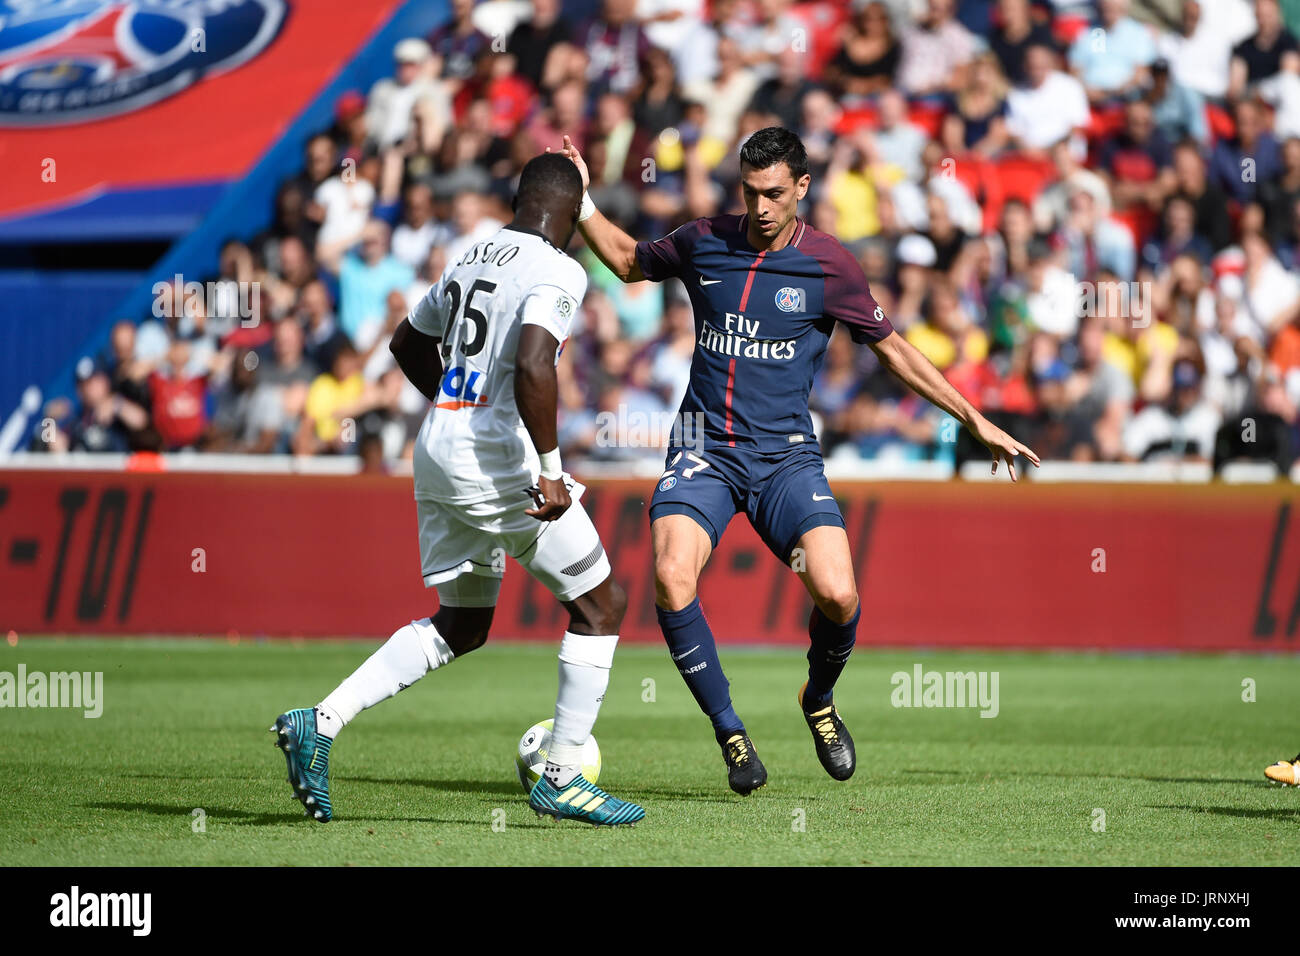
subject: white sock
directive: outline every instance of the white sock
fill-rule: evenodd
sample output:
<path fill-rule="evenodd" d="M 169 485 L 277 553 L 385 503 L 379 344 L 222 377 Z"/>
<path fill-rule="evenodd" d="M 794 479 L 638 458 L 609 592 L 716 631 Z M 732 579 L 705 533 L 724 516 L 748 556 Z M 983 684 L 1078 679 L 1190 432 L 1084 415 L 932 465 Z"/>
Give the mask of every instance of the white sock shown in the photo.
<path fill-rule="evenodd" d="M 433 625 L 430 618 L 424 618 L 399 628 L 391 637 L 317 706 L 317 731 L 323 735 L 331 738 L 360 712 L 394 695 L 417 681 L 429 671 L 448 663 L 454 658 L 454 654 Z"/>
<path fill-rule="evenodd" d="M 557 787 L 567 786 L 581 771 L 583 748 L 591 733 L 607 688 L 617 635 L 595 636 L 573 634 L 566 631 L 562 640 L 559 657 L 559 685 L 550 748 L 544 773 L 550 783 Z"/>

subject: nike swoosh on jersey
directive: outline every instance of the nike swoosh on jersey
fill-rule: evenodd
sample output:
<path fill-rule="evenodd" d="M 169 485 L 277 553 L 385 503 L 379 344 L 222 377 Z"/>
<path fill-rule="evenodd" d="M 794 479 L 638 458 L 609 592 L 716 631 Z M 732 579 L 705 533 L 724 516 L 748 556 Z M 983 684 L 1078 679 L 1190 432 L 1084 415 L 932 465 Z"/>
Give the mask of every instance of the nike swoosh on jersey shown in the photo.
<path fill-rule="evenodd" d="M 831 500 L 833 497 L 833 495 L 829 495 L 821 496 L 815 493 L 812 496 L 813 501 L 818 501 Z"/>
<path fill-rule="evenodd" d="M 717 279 L 707 280 L 702 276 L 700 278 L 700 284 L 703 286 L 714 284 L 722 281 L 721 279 Z"/>
<path fill-rule="evenodd" d="M 699 649 L 700 645 L 698 644 L 687 651 L 679 655 L 670 655 L 672 660 L 675 661 L 682 659 Z"/>

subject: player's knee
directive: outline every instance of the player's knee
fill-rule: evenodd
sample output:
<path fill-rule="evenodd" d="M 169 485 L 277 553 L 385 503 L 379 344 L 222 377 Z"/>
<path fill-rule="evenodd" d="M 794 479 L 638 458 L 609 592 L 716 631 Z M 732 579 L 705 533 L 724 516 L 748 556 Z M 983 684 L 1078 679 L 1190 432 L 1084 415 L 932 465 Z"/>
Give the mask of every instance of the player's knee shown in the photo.
<path fill-rule="evenodd" d="M 831 587 L 822 591 L 817 602 L 823 614 L 835 624 L 844 624 L 851 620 L 859 606 L 859 597 L 855 585 L 851 582 L 837 583 Z"/>
<path fill-rule="evenodd" d="M 615 582 L 611 580 L 605 594 L 593 610 L 592 619 L 589 623 L 596 634 L 618 634 L 627 608 L 627 593 Z"/>
<path fill-rule="evenodd" d="M 570 612 L 570 631 L 590 635 L 618 635 L 627 606 L 626 592 L 610 577 L 599 586 L 568 605 Z"/>
<path fill-rule="evenodd" d="M 490 629 L 492 609 L 474 608 L 461 608 L 444 606 L 431 618 L 434 627 L 456 657 L 461 657 L 482 646 L 486 643 Z"/>
<path fill-rule="evenodd" d="M 655 578 L 657 601 L 661 607 L 677 610 L 687 605 L 696 596 L 697 576 L 693 567 L 675 555 L 661 554 L 655 558 Z"/>

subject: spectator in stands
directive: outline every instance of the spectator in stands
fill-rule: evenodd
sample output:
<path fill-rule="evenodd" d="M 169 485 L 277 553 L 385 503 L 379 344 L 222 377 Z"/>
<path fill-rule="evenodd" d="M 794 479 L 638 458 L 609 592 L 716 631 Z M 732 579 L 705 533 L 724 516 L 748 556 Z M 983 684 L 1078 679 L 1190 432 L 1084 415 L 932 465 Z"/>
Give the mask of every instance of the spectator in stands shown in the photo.
<path fill-rule="evenodd" d="M 278 268 L 264 273 L 263 279 L 270 305 L 272 318 L 277 318 L 291 311 L 303 289 L 316 278 L 315 259 L 301 240 L 295 236 L 287 236 L 278 243 Z"/>
<path fill-rule="evenodd" d="M 367 98 L 358 91 L 350 90 L 341 95 L 335 105 L 335 116 L 334 137 L 341 163 L 350 162 L 354 165 L 366 156 L 374 154 L 379 149 L 369 129 L 366 113 Z"/>
<path fill-rule="evenodd" d="M 1081 278 L 1091 277 L 1100 269 L 1111 271 L 1125 281 L 1133 279 L 1136 267 L 1136 249 L 1132 233 L 1125 226 L 1111 218 L 1107 200 L 1101 204 L 1094 193 L 1084 187 L 1075 187 L 1069 194 L 1069 211 L 1061 232 L 1061 238 L 1065 246 L 1069 271 Z"/>
<path fill-rule="evenodd" d="M 592 21 L 579 35 L 587 57 L 586 79 L 595 94 L 608 91 L 625 94 L 634 90 L 638 81 L 638 65 L 645 56 L 649 42 L 635 16 L 635 0 L 603 0 L 600 17 Z"/>
<path fill-rule="evenodd" d="M 673 53 L 679 84 L 684 88 L 692 84 L 709 80 L 715 76 L 718 70 L 717 51 L 718 40 L 723 36 L 739 39 L 744 28 L 738 15 L 740 0 L 713 0 L 709 19 L 688 31 L 681 44 Z"/>
<path fill-rule="evenodd" d="M 727 35 L 720 37 L 717 45 L 718 73 L 711 80 L 692 83 L 683 89 L 684 95 L 690 100 L 704 104 L 707 117 L 703 129 L 703 136 L 711 139 L 725 151 L 735 139 L 740 117 L 753 98 L 758 86 L 758 79 L 754 72 L 744 65 L 738 43 Z"/>
<path fill-rule="evenodd" d="M 277 192 L 274 218 L 270 227 L 253 240 L 252 245 L 255 255 L 267 271 L 273 274 L 281 271 L 280 244 L 287 239 L 293 238 L 303 244 L 306 249 L 314 249 L 319 224 L 306 216 L 308 200 L 312 193 L 306 192 L 295 179 L 282 183 Z"/>
<path fill-rule="evenodd" d="M 790 0 L 755 0 L 755 22 L 741 29 L 735 38 L 739 46 L 742 62 L 760 82 L 776 76 L 778 59 L 784 52 L 802 47 L 805 51 L 810 44 L 806 26 L 797 18 L 789 15 Z"/>
<path fill-rule="evenodd" d="M 1068 57 L 1071 69 L 1083 84 L 1090 102 L 1096 104 L 1116 102 L 1130 93 L 1141 89 L 1149 84 L 1149 67 L 1156 58 L 1155 44 L 1150 29 L 1130 17 L 1128 0 L 1098 0 L 1099 22 L 1097 26 L 1080 32 L 1070 49 Z"/>
<path fill-rule="evenodd" d="M 1276 141 L 1268 131 L 1263 107 L 1255 100 L 1246 99 L 1238 102 L 1234 111 L 1236 134 L 1233 138 L 1222 140 L 1216 145 L 1211 161 L 1211 174 L 1218 185 L 1228 197 L 1242 203 L 1255 199 L 1260 185 L 1273 179 L 1279 174 L 1281 166 L 1280 152 Z"/>
<path fill-rule="evenodd" d="M 967 84 L 953 96 L 953 108 L 963 121 L 963 144 L 965 149 L 987 157 L 996 157 L 1008 143 L 1006 120 L 1008 112 L 1006 97 L 1008 88 L 997 58 L 988 52 L 978 56 L 972 63 Z"/>
<path fill-rule="evenodd" d="M 1275 256 L 1267 239 L 1261 233 L 1248 233 L 1242 237 L 1241 246 L 1245 256 L 1244 289 L 1242 305 L 1246 313 L 1264 336 L 1271 336 L 1300 319 L 1300 277 L 1284 268 Z"/>
<path fill-rule="evenodd" d="M 1295 37 L 1285 26 L 1277 0 L 1255 0 L 1254 9 L 1257 28 L 1255 33 L 1237 45 L 1232 52 L 1230 82 L 1228 94 L 1230 99 L 1237 100 L 1247 95 L 1249 88 L 1285 70 L 1292 73 L 1300 72 L 1300 50 Z"/>
<path fill-rule="evenodd" d="M 1220 7 L 1230 6 L 1231 2 L 1211 0 L 1208 7 L 1199 0 L 1183 0 L 1178 29 L 1161 34 L 1156 41 L 1157 53 L 1168 65 L 1173 86 L 1196 92 L 1202 98 L 1219 101 L 1227 94 L 1234 43 L 1244 38 L 1235 35 L 1233 19 L 1215 15 Z"/>
<path fill-rule="evenodd" d="M 1094 316 L 1082 318 L 1079 328 L 1077 365 L 1066 380 L 1064 398 L 1071 408 L 1067 415 L 1075 433 L 1086 435 L 1090 459 L 1115 462 L 1122 455 L 1122 439 L 1134 398 L 1134 387 L 1131 379 L 1119 369 L 1105 360 L 1103 352 L 1105 333 L 1103 320 Z"/>
<path fill-rule="evenodd" d="M 1151 69 L 1151 89 L 1145 94 L 1152 107 L 1153 120 L 1167 142 L 1171 144 L 1189 137 L 1204 146 L 1209 146 L 1210 135 L 1204 98 L 1197 92 L 1175 81 L 1171 76 L 1168 61 L 1160 58 L 1153 62 Z"/>
<path fill-rule="evenodd" d="M 777 124 L 790 129 L 797 129 L 801 118 L 803 98 L 816 87 L 804 76 L 804 62 L 807 56 L 790 47 L 778 56 L 776 74 L 762 83 L 757 90 L 750 104 L 750 110 L 776 117 Z"/>
<path fill-rule="evenodd" d="M 376 198 L 377 159 L 366 159 L 354 169 L 345 167 L 336 175 L 329 178 L 316 190 L 314 201 L 322 211 L 321 227 L 317 237 L 316 256 L 327 269 L 337 272 L 340 258 L 361 239 L 361 234 L 372 214 Z"/>
<path fill-rule="evenodd" d="M 433 192 L 425 182 L 415 182 L 407 186 L 404 195 L 402 222 L 394 229 L 392 237 L 392 253 L 397 260 L 415 269 L 426 261 L 430 250 L 436 241 L 445 241 L 446 233 L 435 221 Z"/>
<path fill-rule="evenodd" d="M 438 58 L 440 65 L 440 76 L 450 81 L 454 88 L 473 73 L 478 56 L 490 46 L 490 38 L 480 31 L 473 22 L 473 14 L 476 0 L 451 0 L 452 20 L 432 32 L 427 39 L 427 45 Z"/>
<path fill-rule="evenodd" d="M 1218 250 L 1226 246 L 1231 240 L 1231 226 L 1227 206 L 1227 197 L 1210 178 L 1206 163 L 1196 143 L 1185 139 L 1174 148 L 1173 167 L 1175 178 L 1175 189 L 1173 195 L 1188 200 L 1195 210 L 1195 231 L 1208 239 L 1213 249 Z"/>
<path fill-rule="evenodd" d="M 336 144 L 327 133 L 322 132 L 310 138 L 305 148 L 305 166 L 303 172 L 291 181 L 307 200 L 302 213 L 315 229 L 319 228 L 325 217 L 326 210 L 317 198 L 317 193 L 321 186 L 340 170 Z"/>
<path fill-rule="evenodd" d="M 1007 130 L 1015 146 L 1028 154 L 1046 158 L 1046 151 L 1056 143 L 1074 137 L 1077 143 L 1082 144 L 1082 133 L 1092 120 L 1085 89 L 1076 78 L 1056 68 L 1055 55 L 1050 47 L 1035 44 L 1028 47 L 1025 56 L 1025 83 L 1007 94 Z M 1082 154 L 1081 145 L 1074 150 L 1078 156 Z"/>
<path fill-rule="evenodd" d="M 1052 50 L 1055 45 L 1049 26 L 1035 19 L 1029 0 L 998 0 L 997 7 L 998 26 L 989 38 L 989 48 L 999 61 L 1002 72 L 1012 86 L 1026 85 L 1028 79 L 1025 71 L 1026 54 L 1031 46 L 1041 46 Z"/>
<path fill-rule="evenodd" d="M 1205 266 L 1213 257 L 1213 250 L 1208 239 L 1195 231 L 1195 210 L 1191 202 L 1180 196 L 1174 195 L 1165 203 L 1160 236 L 1146 244 L 1143 250 L 1143 261 L 1154 269 L 1171 265 L 1179 256 L 1188 256 Z"/>
<path fill-rule="evenodd" d="M 334 353 L 341 345 L 349 340 L 339 327 L 333 311 L 329 291 L 323 282 L 317 280 L 308 284 L 303 290 L 298 300 L 294 317 L 302 327 L 305 355 L 318 369 L 331 367 Z"/>
<path fill-rule="evenodd" d="M 896 77 L 897 85 L 911 97 L 935 97 L 958 90 L 964 85 L 967 67 L 977 52 L 974 37 L 953 16 L 954 0 L 926 0 L 925 14 L 914 25 L 903 30 L 901 59 Z"/>
<path fill-rule="evenodd" d="M 1040 240 L 1034 240 L 1027 245 L 1028 266 L 1021 281 L 1017 282 L 1023 294 L 1023 311 L 1028 329 L 1046 333 L 1059 340 L 1074 337 L 1078 327 L 1077 288 L 1075 277 L 1078 273 L 1072 273 L 1059 265 L 1048 244 Z"/>
<path fill-rule="evenodd" d="M 395 76 L 377 81 L 371 89 L 365 114 L 365 126 L 369 136 L 382 150 L 401 142 L 410 133 L 413 110 L 420 104 L 427 109 L 426 119 L 432 119 L 435 131 L 431 135 L 436 139 L 441 139 L 441 130 L 450 119 L 450 99 L 444 86 L 436 77 L 437 63 L 429 44 L 418 38 L 408 38 L 400 41 L 394 48 Z"/>
<path fill-rule="evenodd" d="M 511 34 L 506 49 L 514 58 L 516 71 L 537 90 L 553 90 L 570 70 L 570 63 L 579 50 L 572 43 L 573 25 L 563 16 L 560 0 L 531 0 L 531 17 L 520 22 Z"/>
<path fill-rule="evenodd" d="M 682 119 L 685 108 L 685 101 L 678 86 L 676 75 L 670 55 L 659 47 L 652 47 L 646 52 L 641 71 L 642 80 L 634 96 L 633 117 L 635 128 L 646 132 L 678 127 Z"/>
<path fill-rule="evenodd" d="M 1145 238 L 1166 197 L 1174 191 L 1176 182 L 1172 167 L 1172 149 L 1162 132 L 1156 127 L 1150 103 L 1140 96 L 1131 99 L 1125 106 L 1125 126 L 1103 146 L 1098 166 L 1108 180 L 1114 210 L 1118 213 L 1133 212 L 1132 220 L 1140 240 Z"/>
<path fill-rule="evenodd" d="M 853 133 L 836 141 L 831 162 L 826 171 L 825 196 L 836 211 L 835 234 L 843 241 L 849 243 L 874 235 L 882 230 L 879 209 L 881 197 L 904 178 L 903 170 L 884 161 L 879 152 L 873 133 L 863 125 Z"/>
<path fill-rule="evenodd" d="M 453 201 L 451 221 L 453 236 L 446 244 L 446 258 L 448 262 L 455 262 L 476 243 L 485 240 L 503 227 L 504 221 L 488 213 L 486 197 L 477 193 L 467 192 L 457 195 Z"/>
<path fill-rule="evenodd" d="M 178 338 L 171 342 L 166 354 L 166 361 L 149 377 L 150 405 L 153 425 L 161 439 L 163 450 L 172 451 L 195 447 L 204 433 L 207 423 L 208 374 L 192 374 L 189 364 L 191 350 L 189 341 Z"/>
<path fill-rule="evenodd" d="M 356 421 L 371 405 L 366 399 L 366 384 L 361 372 L 361 361 L 356 349 L 346 343 L 336 353 L 330 370 L 319 375 L 313 380 L 307 394 L 300 426 L 294 440 L 294 450 L 296 454 L 340 453 L 358 439 Z"/>
<path fill-rule="evenodd" d="M 689 376 L 695 348 L 695 336 L 693 314 L 689 299 L 683 290 L 678 294 L 667 298 L 661 331 L 658 336 L 646 349 L 649 365 L 649 382 L 670 410 L 679 408 L 689 383 Z"/>
<path fill-rule="evenodd" d="M 1123 434 L 1123 458 L 1132 461 L 1210 461 L 1214 453 L 1215 435 L 1220 425 L 1220 414 L 1203 399 L 1201 392 L 1201 371 L 1192 360 L 1181 360 L 1174 364 L 1172 396 L 1168 402 L 1148 405 L 1130 421 Z"/>
<path fill-rule="evenodd" d="M 902 48 L 896 36 L 887 6 L 879 0 L 854 0 L 852 16 L 841 29 L 840 48 L 826 68 L 825 82 L 844 96 L 853 97 L 871 96 L 892 88 L 902 55 Z"/>
<path fill-rule="evenodd" d="M 75 375 L 77 382 L 77 411 L 64 434 L 57 436 L 50 450 L 57 451 L 109 452 L 124 453 L 136 447 L 136 435 L 149 427 L 149 416 L 143 407 L 113 390 L 108 372 L 90 358 L 83 358 L 76 366 Z"/>
<path fill-rule="evenodd" d="M 339 272 L 340 298 L 339 320 L 342 331 L 355 341 L 369 324 L 381 322 L 385 311 L 385 303 L 390 290 L 406 290 L 414 278 L 414 269 L 393 256 L 390 251 L 390 230 L 386 223 L 378 219 L 371 219 L 362 230 L 359 254 L 350 252 L 343 258 Z"/>
<path fill-rule="evenodd" d="M 108 348 L 97 363 L 109 377 L 112 391 L 138 406 L 147 406 L 148 396 L 146 381 L 149 370 L 148 365 L 136 359 L 136 326 L 127 319 L 116 321 L 110 331 Z"/>
<path fill-rule="evenodd" d="M 906 179 L 919 181 L 925 172 L 921 154 L 929 138 L 925 131 L 908 120 L 906 99 L 896 90 L 890 89 L 881 93 L 877 100 L 878 124 L 873 136 L 876 151 L 881 162 L 898 168 Z"/>

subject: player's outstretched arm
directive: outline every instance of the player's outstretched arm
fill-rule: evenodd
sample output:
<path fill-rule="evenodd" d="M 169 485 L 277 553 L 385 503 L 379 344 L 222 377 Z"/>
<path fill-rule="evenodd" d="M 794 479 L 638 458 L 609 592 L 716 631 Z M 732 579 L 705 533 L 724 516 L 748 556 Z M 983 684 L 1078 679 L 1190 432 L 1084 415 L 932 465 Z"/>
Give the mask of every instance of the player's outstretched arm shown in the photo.
<path fill-rule="evenodd" d="M 389 347 L 398 365 L 406 376 L 430 402 L 436 402 L 443 371 L 438 340 L 415 329 L 408 319 L 403 319 L 392 335 Z"/>
<path fill-rule="evenodd" d="M 547 455 L 554 455 L 558 466 L 557 411 L 558 389 L 555 364 L 559 341 L 543 327 L 533 324 L 523 324 L 520 331 L 514 380 L 514 394 L 518 413 L 535 447 L 543 459 L 542 471 L 534 497 L 537 507 L 525 512 L 541 521 L 555 520 L 570 506 L 571 500 L 561 474 L 547 477 Z"/>
<path fill-rule="evenodd" d="M 872 343 L 872 347 L 884 366 L 920 396 L 953 415 L 983 444 L 988 447 L 993 456 L 992 473 L 996 475 L 999 462 L 1005 459 L 1011 479 L 1017 480 L 1014 462 L 1016 455 L 1024 455 L 1037 467 L 1041 461 L 1033 451 L 987 420 L 946 380 L 942 374 L 922 353 L 895 331 L 881 341 Z"/>
<path fill-rule="evenodd" d="M 636 259 L 636 240 L 610 221 L 585 198 L 583 218 L 579 220 L 578 227 L 588 245 L 602 262 L 621 280 L 626 283 L 641 281 L 645 278 Z M 562 153 L 574 162 L 582 176 L 584 191 L 588 188 L 590 180 L 589 173 L 585 163 L 569 136 L 564 135 Z"/>

